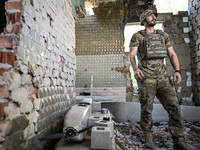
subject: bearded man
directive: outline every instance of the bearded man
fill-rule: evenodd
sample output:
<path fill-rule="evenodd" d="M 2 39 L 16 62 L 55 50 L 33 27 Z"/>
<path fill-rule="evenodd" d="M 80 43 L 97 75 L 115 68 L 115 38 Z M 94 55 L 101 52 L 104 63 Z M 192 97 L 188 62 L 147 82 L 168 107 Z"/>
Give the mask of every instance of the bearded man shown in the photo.
<path fill-rule="evenodd" d="M 184 128 L 183 119 L 180 112 L 180 108 L 178 99 L 176 94 L 175 89 L 169 78 L 167 74 L 166 69 L 164 62 L 164 58 L 169 57 L 171 63 L 174 69 L 174 76 L 173 78 L 177 85 L 181 82 L 181 72 L 178 58 L 171 44 L 169 35 L 161 30 L 155 30 L 154 26 L 156 25 L 157 16 L 157 12 L 153 10 L 147 10 L 142 13 L 140 17 L 141 25 L 145 25 L 145 29 L 138 32 L 133 35 L 130 42 L 130 48 L 129 57 L 131 65 L 134 71 L 134 75 L 137 81 L 139 89 L 139 98 L 141 106 L 141 115 L 140 124 L 145 136 L 145 142 L 144 146 L 149 149 L 154 149 L 152 137 L 152 127 L 153 123 L 152 119 L 153 103 L 155 95 L 159 100 L 169 115 L 169 125 L 170 133 L 172 134 L 174 150 L 189 150 L 185 143 L 184 136 Z M 135 60 L 136 54 L 138 58 L 138 67 Z"/>

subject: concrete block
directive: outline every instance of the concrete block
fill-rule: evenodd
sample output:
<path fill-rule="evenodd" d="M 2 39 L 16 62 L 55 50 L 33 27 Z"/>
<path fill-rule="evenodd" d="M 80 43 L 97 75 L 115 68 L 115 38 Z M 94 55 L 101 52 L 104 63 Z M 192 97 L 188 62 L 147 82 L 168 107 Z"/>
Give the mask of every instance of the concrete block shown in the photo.
<path fill-rule="evenodd" d="M 187 17 L 183 17 L 183 22 L 188 22 L 189 18 Z"/>
<path fill-rule="evenodd" d="M 185 43 L 190 43 L 190 39 L 188 38 L 184 38 Z"/>
<path fill-rule="evenodd" d="M 110 132 L 110 128 L 108 127 L 99 127 L 97 126 L 92 128 L 91 137 L 91 149 L 110 149 L 111 145 Z"/>
<path fill-rule="evenodd" d="M 184 27 L 183 30 L 184 33 L 188 33 L 189 32 L 189 28 L 188 27 Z"/>
<path fill-rule="evenodd" d="M 110 138 L 113 137 L 114 133 L 114 122 L 113 121 L 99 120 L 94 122 L 94 126 L 108 127 L 110 128 L 110 134 L 111 132 L 110 137 Z"/>

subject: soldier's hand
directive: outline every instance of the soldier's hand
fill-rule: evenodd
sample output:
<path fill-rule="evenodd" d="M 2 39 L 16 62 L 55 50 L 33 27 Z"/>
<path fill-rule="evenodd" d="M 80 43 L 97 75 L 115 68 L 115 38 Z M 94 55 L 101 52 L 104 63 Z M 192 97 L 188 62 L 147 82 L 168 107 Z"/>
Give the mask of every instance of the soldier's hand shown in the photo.
<path fill-rule="evenodd" d="M 134 71 L 134 76 L 136 80 L 142 80 L 144 76 L 142 71 L 138 68 Z"/>
<path fill-rule="evenodd" d="M 182 78 L 180 73 L 179 72 L 175 72 L 174 75 L 174 81 L 177 85 L 178 84 L 180 83 Z"/>

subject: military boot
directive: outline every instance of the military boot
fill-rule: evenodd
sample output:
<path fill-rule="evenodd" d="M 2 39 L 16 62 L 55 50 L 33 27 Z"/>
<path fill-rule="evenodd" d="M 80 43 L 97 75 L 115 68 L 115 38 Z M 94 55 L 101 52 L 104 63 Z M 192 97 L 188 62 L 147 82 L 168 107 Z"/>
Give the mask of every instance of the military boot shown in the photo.
<path fill-rule="evenodd" d="M 173 144 L 174 150 L 192 150 L 188 148 L 183 137 L 179 138 L 173 138 Z"/>
<path fill-rule="evenodd" d="M 145 140 L 144 147 L 150 149 L 154 149 L 153 138 L 152 139 L 152 134 L 153 133 L 149 132 L 144 134 L 145 136 Z"/>

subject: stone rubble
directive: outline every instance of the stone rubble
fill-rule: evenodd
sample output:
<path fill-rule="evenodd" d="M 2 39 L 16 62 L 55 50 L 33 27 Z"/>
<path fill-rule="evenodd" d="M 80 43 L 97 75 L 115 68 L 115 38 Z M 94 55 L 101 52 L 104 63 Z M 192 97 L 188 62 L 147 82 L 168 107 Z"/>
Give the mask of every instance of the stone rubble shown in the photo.
<path fill-rule="evenodd" d="M 143 148 L 144 140 L 144 136 L 139 124 L 138 123 L 126 122 L 122 122 L 118 123 L 115 123 L 116 138 L 128 149 L 126 150 L 146 150 Z M 172 137 L 169 131 L 168 124 L 168 122 L 155 122 L 153 128 L 152 127 L 153 133 L 153 140 L 155 148 L 155 150 L 173 150 L 173 141 L 171 137 Z M 185 139 L 186 143 L 191 150 L 200 150 L 200 121 L 198 122 L 185 122 L 185 131 L 184 129 L 185 135 Z"/>

